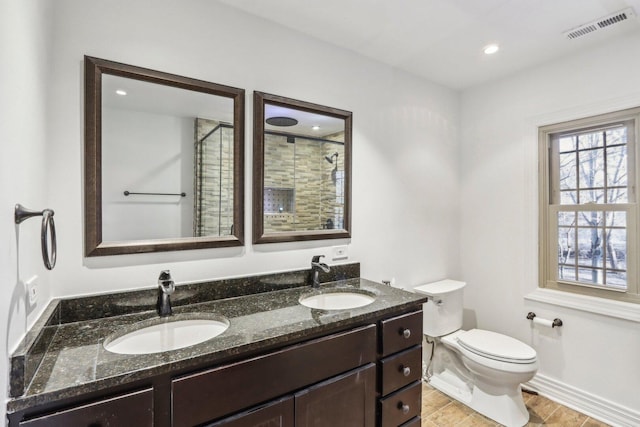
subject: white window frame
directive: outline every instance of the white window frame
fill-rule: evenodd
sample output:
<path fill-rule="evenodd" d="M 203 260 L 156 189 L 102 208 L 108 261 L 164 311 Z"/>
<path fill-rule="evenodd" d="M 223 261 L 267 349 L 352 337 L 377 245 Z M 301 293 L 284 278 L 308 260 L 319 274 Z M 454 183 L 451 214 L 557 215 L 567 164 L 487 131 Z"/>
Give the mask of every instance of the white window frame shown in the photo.
<path fill-rule="evenodd" d="M 640 233 L 638 227 L 640 223 L 640 213 L 636 192 L 640 178 L 640 171 L 638 149 L 640 145 L 640 107 L 596 116 L 539 127 L 539 261 L 539 288 L 571 293 L 610 300 L 640 304 L 640 287 L 639 283 L 640 257 Z M 596 204 L 570 205 L 572 210 L 604 211 L 611 210 L 627 212 L 627 290 L 623 291 L 592 286 L 558 279 L 558 212 L 565 210 L 567 205 L 554 204 L 554 190 L 551 186 L 553 170 L 558 154 L 553 152 L 551 141 L 554 135 L 565 133 L 572 133 L 591 128 L 599 128 L 632 121 L 627 143 L 628 166 L 629 170 L 628 189 L 629 202 L 624 204 Z"/>

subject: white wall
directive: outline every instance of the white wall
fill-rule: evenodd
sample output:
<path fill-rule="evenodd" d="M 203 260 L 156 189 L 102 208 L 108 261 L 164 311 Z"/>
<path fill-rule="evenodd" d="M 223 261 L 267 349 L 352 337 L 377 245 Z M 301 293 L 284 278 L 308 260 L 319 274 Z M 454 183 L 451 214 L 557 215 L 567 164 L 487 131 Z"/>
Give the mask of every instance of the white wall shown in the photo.
<path fill-rule="evenodd" d="M 8 387 L 8 355 L 13 351 L 29 325 L 35 320 L 50 297 L 48 287 L 50 272 L 46 271 L 40 256 L 40 219 L 29 219 L 17 227 L 14 223 L 14 204 L 20 203 L 31 209 L 54 208 L 57 217 L 57 203 L 48 197 L 47 182 L 49 136 L 47 132 L 47 77 L 50 70 L 48 53 L 50 48 L 50 8 L 45 1 L 33 0 L 9 1 L 1 0 L 0 7 L 0 240 L 0 282 L 2 293 L 0 300 L 0 387 L 1 393 L 0 420 L 4 420 L 6 391 Z M 40 303 L 33 307 L 26 307 L 24 282 L 37 273 L 40 283 Z"/>
<path fill-rule="evenodd" d="M 537 237 L 537 126 L 605 112 L 640 105 L 640 89 L 637 71 L 640 67 L 640 37 L 635 36 L 530 70 L 507 79 L 463 92 L 461 103 L 461 278 L 469 283 L 464 296 L 468 313 L 467 323 L 513 335 L 533 345 L 540 358 L 540 378 L 550 385 L 557 399 L 562 392 L 566 401 L 579 394 L 589 410 L 589 402 L 612 402 L 611 407 L 640 421 L 640 395 L 636 392 L 640 379 L 640 323 L 523 299 L 536 289 L 538 281 Z M 565 325 L 559 331 L 532 329 L 525 317 L 530 310 L 545 318 L 561 318 Z"/>
<path fill-rule="evenodd" d="M 136 240 L 188 237 L 193 233 L 194 118 L 182 117 L 120 109 L 103 108 L 102 139 L 109 142 L 102 145 L 102 207 L 103 241 Z M 186 193 L 186 197 L 177 196 L 123 195 L 125 190 L 132 192 Z"/>
<path fill-rule="evenodd" d="M 251 202 L 252 90 L 258 90 L 354 111 L 353 154 L 353 237 L 349 249 L 350 260 L 362 261 L 363 276 L 378 280 L 395 277 L 400 286 L 457 274 L 457 156 L 458 98 L 455 92 L 255 18 L 209 0 L 171 1 L 81 1 L 64 0 L 55 2 L 52 95 L 57 107 L 52 112 L 50 194 L 58 208 L 59 260 L 53 276 L 52 291 L 57 297 L 153 286 L 160 270 L 168 267 L 178 282 L 309 267 L 312 254 L 330 254 L 330 246 L 343 242 L 331 241 L 251 246 Z M 246 92 L 246 247 L 83 259 L 82 149 L 83 139 L 83 58 L 84 54 L 243 88 Z"/>
<path fill-rule="evenodd" d="M 541 374 L 565 386 L 632 409 L 640 408 L 640 398 L 634 387 L 640 382 L 638 323 L 523 300 L 537 285 L 537 230 L 536 126 L 546 121 L 562 120 L 616 106 L 640 105 L 637 75 L 640 38 L 633 38 L 463 93 L 460 118 L 458 93 L 209 1 L 72 1 L 3 0 L 0 16 L 2 63 L 0 111 L 2 127 L 0 242 L 0 282 L 11 288 L 12 299 L 2 299 L 2 352 L 10 353 L 26 327 L 22 282 L 37 272 L 42 280 L 40 303 L 30 315 L 30 323 L 51 296 L 68 296 L 153 286 L 160 269 L 170 268 L 179 282 L 307 267 L 312 254 L 329 252 L 333 244 L 349 243 L 350 260 L 362 261 L 362 276 L 378 280 L 395 277 L 399 286 L 410 286 L 447 277 L 466 279 L 467 323 L 507 333 L 531 343 L 540 352 Z M 83 259 L 83 58 L 85 54 L 247 89 L 245 247 Z M 354 111 L 353 239 L 349 240 L 251 246 L 251 91 L 259 90 Z M 17 201 L 34 208 L 53 207 L 58 231 L 58 266 L 51 272 L 44 272 L 40 259 L 36 219 L 20 225 L 19 236 L 13 224 L 13 206 Z M 524 317 L 531 308 L 543 317 L 561 317 L 566 325 L 559 331 L 532 331 Z M 6 388 L 7 358 L 0 361 L 0 387 Z M 610 67 L 611 60 L 622 62 L 623 66 Z M 46 110 L 47 85 L 51 108 Z M 50 38 L 48 24 L 55 26 Z"/>

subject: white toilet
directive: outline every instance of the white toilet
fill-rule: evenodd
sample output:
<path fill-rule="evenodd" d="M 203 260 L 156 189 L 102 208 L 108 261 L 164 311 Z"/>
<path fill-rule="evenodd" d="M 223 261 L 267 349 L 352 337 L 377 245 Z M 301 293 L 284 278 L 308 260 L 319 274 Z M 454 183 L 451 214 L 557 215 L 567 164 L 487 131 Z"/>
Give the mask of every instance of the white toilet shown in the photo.
<path fill-rule="evenodd" d="M 520 384 L 532 379 L 538 368 L 538 364 L 535 349 L 513 338 L 497 333 L 479 329 L 461 331 L 463 316 L 462 294 L 466 283 L 452 280 L 444 280 L 415 287 L 413 291 L 429 296 L 429 301 L 423 305 L 423 333 L 435 340 L 434 349 L 429 368 L 432 373 L 429 380 L 432 386 L 486 416 L 506 426 L 523 426 L 529 421 L 529 415 L 522 398 Z M 424 353 L 428 353 L 428 345 Z"/>

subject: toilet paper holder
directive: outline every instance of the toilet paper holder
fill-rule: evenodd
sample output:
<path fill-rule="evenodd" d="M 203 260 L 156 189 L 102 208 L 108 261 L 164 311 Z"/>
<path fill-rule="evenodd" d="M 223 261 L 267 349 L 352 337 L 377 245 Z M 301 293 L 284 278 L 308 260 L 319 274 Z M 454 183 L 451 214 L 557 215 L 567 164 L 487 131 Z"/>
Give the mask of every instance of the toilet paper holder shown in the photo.
<path fill-rule="evenodd" d="M 542 321 L 547 321 L 543 323 L 550 323 L 551 328 L 559 327 L 563 326 L 563 323 L 561 319 L 557 318 L 553 319 L 553 321 L 545 320 L 547 319 L 537 318 Z M 529 312 L 526 317 L 529 320 L 533 320 L 537 317 L 535 313 L 533 312 Z"/>

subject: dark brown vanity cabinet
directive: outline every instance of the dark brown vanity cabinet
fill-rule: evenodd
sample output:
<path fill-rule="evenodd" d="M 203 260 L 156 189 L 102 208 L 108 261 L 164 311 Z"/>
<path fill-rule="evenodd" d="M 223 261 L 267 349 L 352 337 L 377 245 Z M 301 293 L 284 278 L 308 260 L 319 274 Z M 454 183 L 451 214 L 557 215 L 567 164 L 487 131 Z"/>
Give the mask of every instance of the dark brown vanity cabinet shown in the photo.
<path fill-rule="evenodd" d="M 30 407 L 18 413 L 9 414 L 9 427 L 90 426 L 134 426 L 179 427 L 190 426 L 229 427 L 380 427 L 419 424 L 421 387 L 420 378 L 421 369 L 422 311 L 397 316 L 373 319 L 368 323 L 253 356 L 241 358 L 213 366 L 204 364 L 180 375 L 166 373 L 146 379 L 130 392 L 122 391 L 125 384 L 93 394 L 94 400 L 86 404 L 88 396 L 79 396 L 58 407 L 53 403 Z"/>
<path fill-rule="evenodd" d="M 420 311 L 380 321 L 379 341 L 381 357 L 378 362 L 380 396 L 378 406 L 378 410 L 381 427 L 395 427 L 416 422 L 419 424 L 419 419 L 421 408 L 421 401 L 422 339 L 422 312 Z"/>

